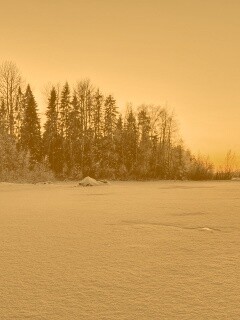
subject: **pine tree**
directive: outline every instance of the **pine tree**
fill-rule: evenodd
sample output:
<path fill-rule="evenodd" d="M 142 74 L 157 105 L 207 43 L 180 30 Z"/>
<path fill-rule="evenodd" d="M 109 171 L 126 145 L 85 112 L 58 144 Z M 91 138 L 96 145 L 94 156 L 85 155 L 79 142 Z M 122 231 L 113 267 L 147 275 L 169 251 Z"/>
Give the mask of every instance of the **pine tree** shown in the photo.
<path fill-rule="evenodd" d="M 30 160 L 32 164 L 39 162 L 42 158 L 42 143 L 40 125 L 40 121 L 37 112 L 37 105 L 35 99 L 31 90 L 30 86 L 28 84 L 24 97 L 25 104 L 24 107 L 24 111 L 23 120 L 21 125 L 20 136 L 20 148 L 30 153 Z"/>

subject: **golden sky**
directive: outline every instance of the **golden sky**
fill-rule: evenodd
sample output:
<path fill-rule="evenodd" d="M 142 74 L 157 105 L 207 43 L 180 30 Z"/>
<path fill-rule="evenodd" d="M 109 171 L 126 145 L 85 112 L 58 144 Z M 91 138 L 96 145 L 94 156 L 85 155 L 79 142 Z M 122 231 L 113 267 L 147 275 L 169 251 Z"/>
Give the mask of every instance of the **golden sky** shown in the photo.
<path fill-rule="evenodd" d="M 11 59 L 18 65 L 27 82 L 31 83 L 39 104 L 39 108 L 42 112 L 45 107 L 40 97 L 44 87 L 49 82 L 63 82 L 67 80 L 71 83 L 87 77 L 105 93 L 112 93 L 118 101 L 118 106 L 122 108 L 130 101 L 134 104 L 149 103 L 167 105 L 175 112 L 185 144 L 195 152 L 208 153 L 213 160 L 218 161 L 230 148 L 240 155 L 240 0 L 84 0 L 9 0 L 0 2 L 0 62 Z"/>

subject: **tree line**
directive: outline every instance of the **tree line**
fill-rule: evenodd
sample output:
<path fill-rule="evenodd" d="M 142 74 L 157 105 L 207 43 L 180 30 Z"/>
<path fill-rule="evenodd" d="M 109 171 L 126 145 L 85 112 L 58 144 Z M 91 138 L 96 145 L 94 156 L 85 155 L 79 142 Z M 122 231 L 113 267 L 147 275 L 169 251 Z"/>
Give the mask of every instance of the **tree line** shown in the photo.
<path fill-rule="evenodd" d="M 46 121 L 41 128 L 37 104 L 30 85 L 24 86 L 20 73 L 16 65 L 11 62 L 4 62 L 0 68 L 0 158 L 1 162 L 0 175 L 5 171 L 14 172 L 17 168 L 34 172 L 37 168 L 41 171 L 54 173 L 57 178 L 66 179 L 77 179 L 88 175 L 97 178 L 120 179 L 209 179 L 213 177 L 213 165 L 206 159 L 194 157 L 184 146 L 179 134 L 175 117 L 165 107 L 150 105 L 141 105 L 136 109 L 129 105 L 123 114 L 118 110 L 115 98 L 111 95 L 104 95 L 99 88 L 95 88 L 88 79 L 80 81 L 72 88 L 66 82 L 62 88 L 52 86 L 48 93 L 48 101 L 45 114 Z"/>

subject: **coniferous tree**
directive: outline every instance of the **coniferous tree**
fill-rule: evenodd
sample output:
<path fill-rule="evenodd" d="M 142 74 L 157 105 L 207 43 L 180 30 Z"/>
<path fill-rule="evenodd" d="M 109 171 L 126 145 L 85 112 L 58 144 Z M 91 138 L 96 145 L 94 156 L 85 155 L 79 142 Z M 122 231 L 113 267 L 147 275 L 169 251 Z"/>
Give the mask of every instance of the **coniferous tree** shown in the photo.
<path fill-rule="evenodd" d="M 30 160 L 32 164 L 39 162 L 42 158 L 42 142 L 40 126 L 40 121 L 37 112 L 37 105 L 35 99 L 31 90 L 30 85 L 28 85 L 24 96 L 24 113 L 20 133 L 20 139 L 19 144 L 21 149 L 30 153 Z"/>
<path fill-rule="evenodd" d="M 93 120 L 92 122 L 93 114 L 93 87 L 88 79 L 79 82 L 75 90 L 76 96 L 78 100 L 80 112 L 80 117 L 81 121 L 80 122 L 82 127 L 81 130 L 82 134 L 81 141 L 81 164 L 82 170 L 84 175 L 89 175 L 91 172 L 92 161 L 93 155 L 93 148 L 92 148 L 94 137 Z"/>
<path fill-rule="evenodd" d="M 158 161 L 157 170 L 157 177 L 163 179 L 167 178 L 166 177 L 167 169 L 167 161 L 168 141 L 168 115 L 167 110 L 163 109 L 160 115 L 160 119 L 161 123 L 159 137 L 159 146 L 157 154 Z"/>
<path fill-rule="evenodd" d="M 93 131 L 94 134 L 93 143 L 92 149 L 93 147 L 93 168 L 94 174 L 97 178 L 100 174 L 100 168 L 102 160 L 102 155 L 103 133 L 103 106 L 104 98 L 99 89 L 97 89 L 97 90 L 93 96 Z"/>
<path fill-rule="evenodd" d="M 114 133 L 116 127 L 117 119 L 117 112 L 116 101 L 110 94 L 105 100 L 105 105 L 104 124 L 104 136 L 111 140 L 113 139 Z"/>
<path fill-rule="evenodd" d="M 123 177 L 125 177 L 126 173 L 126 168 L 124 162 L 124 131 L 122 115 L 120 114 L 118 118 L 114 135 L 114 140 L 116 157 L 117 167 L 116 166 L 117 171 L 117 175 L 122 178 Z"/>
<path fill-rule="evenodd" d="M 21 131 L 21 127 L 24 115 L 24 110 L 25 102 L 24 95 L 20 87 L 19 87 L 17 95 L 16 100 L 14 111 L 14 120 L 15 118 L 14 127 L 14 134 L 17 140 L 17 142 L 20 138 Z"/>
<path fill-rule="evenodd" d="M 70 148 L 69 127 L 69 119 L 71 111 L 71 104 L 70 89 L 68 83 L 66 83 L 63 88 L 61 94 L 61 99 L 59 109 L 59 133 L 61 137 L 62 144 L 61 149 L 62 153 L 62 157 L 65 169 L 68 168 L 67 170 L 69 169 L 70 163 Z"/>
<path fill-rule="evenodd" d="M 74 178 L 80 177 L 82 173 L 81 158 L 81 150 L 82 144 L 81 146 L 82 132 L 82 126 L 80 114 L 79 103 L 75 93 L 71 102 L 71 111 L 69 115 L 69 127 L 68 131 L 69 151 L 69 156 L 68 171 L 71 177 Z"/>
<path fill-rule="evenodd" d="M 69 127 L 69 115 L 71 110 L 70 93 L 70 89 L 68 83 L 66 83 L 63 88 L 62 92 L 61 93 L 61 99 L 59 111 L 60 117 L 60 127 L 59 129 L 63 138 L 67 138 L 68 131 Z"/>
<path fill-rule="evenodd" d="M 125 124 L 124 133 L 124 143 L 125 147 L 124 151 L 125 155 L 125 159 L 126 167 L 129 173 L 133 173 L 136 167 L 137 160 L 138 138 L 138 133 L 136 119 L 132 109 L 131 107 L 128 112 Z"/>
<path fill-rule="evenodd" d="M 94 133 L 94 137 L 96 141 L 99 141 L 102 135 L 102 126 L 103 100 L 103 96 L 98 89 L 94 95 L 93 100 L 94 105 L 93 106 L 93 121 Z"/>
<path fill-rule="evenodd" d="M 115 99 L 110 95 L 106 97 L 104 105 L 105 106 L 104 115 L 104 136 L 102 148 L 103 166 L 104 166 L 106 171 L 108 171 L 110 175 L 114 175 L 114 172 L 117 166 L 117 156 L 115 152 L 115 145 L 114 136 L 116 128 L 117 120 L 117 113 L 118 115 Z"/>
<path fill-rule="evenodd" d="M 50 94 L 46 115 L 47 120 L 44 126 L 43 142 L 44 150 L 44 155 L 47 156 L 48 162 L 49 160 L 50 167 L 56 174 L 60 174 L 62 172 L 63 166 L 62 143 L 62 139 L 58 129 L 58 125 L 57 98 L 57 93 L 55 88 L 53 87 Z"/>
<path fill-rule="evenodd" d="M 138 128 L 139 134 L 138 132 L 139 137 L 138 150 L 138 159 L 137 169 L 138 173 L 137 173 L 141 178 L 147 176 L 150 168 L 151 145 L 150 134 L 150 118 L 147 112 L 146 108 L 142 107 L 139 112 L 138 115 Z"/>

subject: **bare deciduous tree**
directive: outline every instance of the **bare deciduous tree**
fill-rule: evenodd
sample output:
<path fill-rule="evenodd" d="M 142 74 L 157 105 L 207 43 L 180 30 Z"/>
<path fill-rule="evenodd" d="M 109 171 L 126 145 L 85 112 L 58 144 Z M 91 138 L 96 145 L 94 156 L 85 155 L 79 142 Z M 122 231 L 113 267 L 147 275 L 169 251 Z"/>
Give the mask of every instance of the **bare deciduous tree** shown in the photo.
<path fill-rule="evenodd" d="M 19 87 L 21 86 L 22 80 L 20 72 L 15 63 L 14 63 L 10 61 L 4 61 L 0 66 L 0 100 L 2 100 L 6 109 L 6 115 L 8 126 L 8 132 L 11 134 L 15 133 L 14 132 L 14 116 L 15 118 L 14 109 L 18 95 Z"/>

